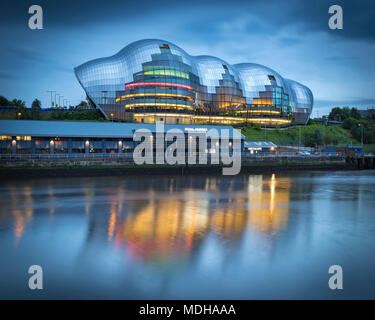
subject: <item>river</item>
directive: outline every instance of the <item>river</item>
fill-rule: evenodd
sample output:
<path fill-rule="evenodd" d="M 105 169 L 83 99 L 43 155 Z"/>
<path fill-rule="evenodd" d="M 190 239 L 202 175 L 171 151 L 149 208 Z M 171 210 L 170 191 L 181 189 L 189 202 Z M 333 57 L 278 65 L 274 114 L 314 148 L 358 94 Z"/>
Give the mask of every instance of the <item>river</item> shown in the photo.
<path fill-rule="evenodd" d="M 0 181 L 0 298 L 63 299 L 320 299 L 375 298 L 375 171 L 302 171 L 270 174 L 250 174 L 234 176 L 205 175 L 173 176 L 129 176 L 107 177 L 7 179 Z M 329 275 L 328 270 L 331 265 L 340 265 L 343 271 L 343 290 L 331 290 L 328 285 Z M 30 265 L 40 265 L 43 271 L 43 290 L 30 290 L 28 285 Z"/>

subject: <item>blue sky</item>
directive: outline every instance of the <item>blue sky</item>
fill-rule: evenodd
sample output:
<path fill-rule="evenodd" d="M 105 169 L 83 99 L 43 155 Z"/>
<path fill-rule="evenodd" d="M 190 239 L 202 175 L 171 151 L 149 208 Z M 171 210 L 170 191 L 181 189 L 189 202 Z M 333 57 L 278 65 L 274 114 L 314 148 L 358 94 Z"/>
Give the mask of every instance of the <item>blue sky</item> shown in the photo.
<path fill-rule="evenodd" d="M 59 1 L 55 0 L 16 1 L 4 0 L 0 15 L 1 48 L 0 55 L 0 94 L 10 99 L 16 98 L 23 99 L 29 106 L 34 98 L 40 99 L 44 108 L 50 105 L 48 90 L 55 90 L 75 104 L 84 99 L 85 95 L 74 75 L 73 68 L 89 60 L 114 54 L 131 42 L 145 38 L 157 38 L 171 41 L 193 55 L 213 55 L 232 63 L 251 62 L 263 64 L 279 72 L 282 76 L 296 80 L 310 87 L 315 97 L 313 116 L 327 114 L 332 106 L 354 106 L 363 108 L 375 106 L 375 0 L 339 1 L 322 0 L 306 1 L 299 0 L 233 1 L 178 1 L 162 0 L 158 1 L 76 0 Z M 28 7 L 34 4 L 42 5 L 44 13 L 44 30 L 30 30 L 28 26 Z M 341 5 L 344 12 L 344 30 L 330 30 L 328 26 L 328 7 L 333 4 Z"/>

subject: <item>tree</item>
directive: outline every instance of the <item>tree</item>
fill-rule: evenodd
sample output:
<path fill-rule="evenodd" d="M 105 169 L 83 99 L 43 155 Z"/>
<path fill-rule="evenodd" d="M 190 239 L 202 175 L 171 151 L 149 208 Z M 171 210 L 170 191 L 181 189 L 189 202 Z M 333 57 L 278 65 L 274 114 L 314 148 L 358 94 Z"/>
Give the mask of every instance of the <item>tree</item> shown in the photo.
<path fill-rule="evenodd" d="M 88 109 L 88 105 L 86 101 L 81 101 L 76 107 L 76 108 L 81 109 Z"/>
<path fill-rule="evenodd" d="M 31 111 L 32 119 L 35 120 L 39 120 L 40 116 L 41 104 L 40 100 L 36 99 L 32 102 Z"/>
<path fill-rule="evenodd" d="M 3 96 L 0 96 L 0 106 L 11 106 L 12 104 L 12 102 L 11 102 Z"/>
<path fill-rule="evenodd" d="M 350 117 L 346 119 L 343 122 L 342 126 L 344 129 L 348 129 L 349 130 L 354 126 L 356 126 L 358 122 L 357 119 L 353 118 L 354 117 Z"/>
<path fill-rule="evenodd" d="M 351 109 L 348 107 L 343 107 L 342 110 L 342 115 L 341 120 L 338 121 L 343 121 L 351 116 Z"/>
<path fill-rule="evenodd" d="M 329 114 L 328 119 L 332 121 L 341 121 L 342 117 L 343 117 L 343 113 L 341 108 L 339 107 L 334 107 Z"/>
<path fill-rule="evenodd" d="M 318 129 L 316 129 L 313 133 L 307 132 L 305 133 L 303 137 L 305 147 L 306 146 L 313 147 L 319 145 L 321 145 L 323 140 L 322 137 L 321 131 Z"/>
<path fill-rule="evenodd" d="M 352 108 L 350 111 L 350 117 L 351 117 L 358 120 L 361 118 L 361 114 L 360 113 L 356 108 Z"/>

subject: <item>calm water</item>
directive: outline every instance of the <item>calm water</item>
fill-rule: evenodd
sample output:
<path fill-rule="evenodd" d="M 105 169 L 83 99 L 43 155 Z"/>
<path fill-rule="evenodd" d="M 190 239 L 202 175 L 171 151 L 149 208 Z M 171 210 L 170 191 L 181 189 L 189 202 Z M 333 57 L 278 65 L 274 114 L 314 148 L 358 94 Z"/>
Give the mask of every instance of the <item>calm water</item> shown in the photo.
<path fill-rule="evenodd" d="M 182 177 L 142 176 L 8 180 L 0 181 L 0 298 L 196 298 L 233 299 L 273 298 L 375 298 L 375 171 L 355 172 L 314 172 L 230 176 L 186 176 Z M 328 267 L 336 264 L 341 265 L 344 272 L 344 290 L 334 292 L 328 288 Z M 28 287 L 28 267 L 35 264 L 42 265 L 44 273 L 44 290 L 31 291 Z"/>

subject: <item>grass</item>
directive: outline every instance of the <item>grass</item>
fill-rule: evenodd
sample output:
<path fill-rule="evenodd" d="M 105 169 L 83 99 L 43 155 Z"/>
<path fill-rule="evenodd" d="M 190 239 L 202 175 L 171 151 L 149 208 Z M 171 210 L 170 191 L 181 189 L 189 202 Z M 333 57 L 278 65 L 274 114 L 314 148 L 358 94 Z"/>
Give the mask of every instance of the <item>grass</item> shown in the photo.
<path fill-rule="evenodd" d="M 368 145 L 363 145 L 363 150 L 364 152 L 375 153 L 375 144 L 366 144 Z"/>
<path fill-rule="evenodd" d="M 298 145 L 299 139 L 299 129 L 301 132 L 301 145 L 303 145 L 303 138 L 305 134 L 313 134 L 316 130 L 320 130 L 322 136 L 329 135 L 333 136 L 337 139 L 338 143 L 337 145 L 345 146 L 348 145 L 361 145 L 355 138 L 353 138 L 349 131 L 345 130 L 340 126 L 326 126 L 319 124 L 313 124 L 305 126 L 297 127 L 293 127 L 285 129 L 278 129 L 268 130 L 250 127 L 240 127 L 237 129 L 241 129 L 241 133 L 245 136 L 245 140 L 250 141 L 271 141 L 278 145 Z"/>

